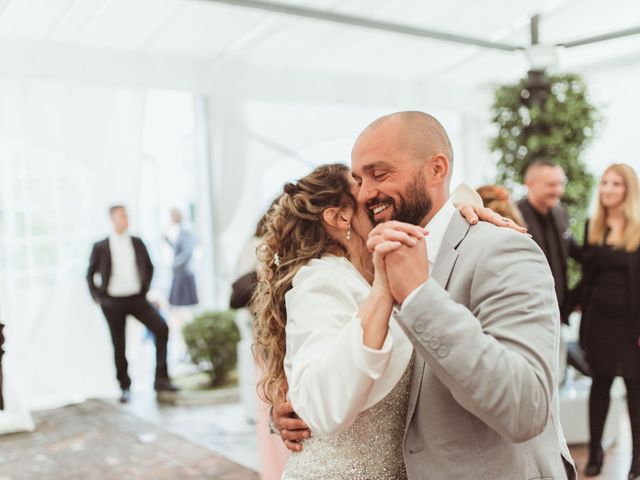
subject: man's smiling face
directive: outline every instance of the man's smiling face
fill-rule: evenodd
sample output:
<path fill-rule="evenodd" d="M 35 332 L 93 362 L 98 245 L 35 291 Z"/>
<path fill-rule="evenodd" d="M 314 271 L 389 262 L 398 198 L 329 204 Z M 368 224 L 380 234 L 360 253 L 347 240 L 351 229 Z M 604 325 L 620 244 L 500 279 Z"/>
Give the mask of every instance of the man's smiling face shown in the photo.
<path fill-rule="evenodd" d="M 365 208 L 374 224 L 395 220 L 418 225 L 432 208 L 432 203 L 427 191 L 423 170 L 424 161 L 418 160 L 394 123 L 386 123 L 364 132 L 357 141 L 352 153 L 352 174 L 359 187 L 357 199 L 360 208 Z"/>

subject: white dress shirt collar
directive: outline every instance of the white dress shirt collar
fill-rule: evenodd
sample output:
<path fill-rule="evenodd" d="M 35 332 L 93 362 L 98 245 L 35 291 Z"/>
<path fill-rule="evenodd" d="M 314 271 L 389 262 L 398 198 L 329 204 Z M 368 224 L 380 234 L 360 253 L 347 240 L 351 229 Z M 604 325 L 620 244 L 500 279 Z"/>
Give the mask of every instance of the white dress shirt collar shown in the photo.
<path fill-rule="evenodd" d="M 441 208 L 431 220 L 427 223 L 426 227 L 429 233 L 425 238 L 427 243 L 427 253 L 428 259 L 431 265 L 435 263 L 438 253 L 451 218 L 456 213 L 456 209 L 450 199 Z"/>
<path fill-rule="evenodd" d="M 130 240 L 131 238 L 128 232 L 126 231 L 122 233 L 113 232 L 108 239 L 116 241 L 123 242 L 126 240 Z"/>
<path fill-rule="evenodd" d="M 443 206 L 429 222 L 426 227 L 430 234 L 426 236 L 427 248 L 427 256 L 432 267 L 436 259 L 445 234 L 450 221 L 458 207 L 469 204 L 479 206 L 483 205 L 482 199 L 477 192 L 466 184 L 462 183 L 451 194 L 448 200 Z"/>
<path fill-rule="evenodd" d="M 448 200 L 427 224 L 426 227 L 429 233 L 425 238 L 427 245 L 427 254 L 430 272 L 433 268 L 449 224 L 457 210 L 456 206 L 461 206 L 465 204 L 477 205 L 482 206 L 482 200 L 478 193 L 465 184 L 461 184 L 450 196 Z M 415 296 L 420 287 L 418 287 L 410 293 L 405 300 L 403 305 L 407 305 Z"/>

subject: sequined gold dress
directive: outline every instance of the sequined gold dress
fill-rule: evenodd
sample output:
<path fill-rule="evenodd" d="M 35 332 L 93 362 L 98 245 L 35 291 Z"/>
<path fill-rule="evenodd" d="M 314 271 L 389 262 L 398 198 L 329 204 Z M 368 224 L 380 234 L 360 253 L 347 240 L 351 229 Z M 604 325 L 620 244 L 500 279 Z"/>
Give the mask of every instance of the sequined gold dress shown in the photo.
<path fill-rule="evenodd" d="M 304 442 L 302 451 L 291 455 L 283 473 L 282 480 L 334 480 L 339 479 L 362 480 L 395 480 L 407 478 L 402 453 L 402 446 L 411 377 L 414 361 L 414 356 L 400 380 L 389 394 L 381 401 L 358 415 L 354 423 L 345 431 L 329 438 L 313 436 Z"/>

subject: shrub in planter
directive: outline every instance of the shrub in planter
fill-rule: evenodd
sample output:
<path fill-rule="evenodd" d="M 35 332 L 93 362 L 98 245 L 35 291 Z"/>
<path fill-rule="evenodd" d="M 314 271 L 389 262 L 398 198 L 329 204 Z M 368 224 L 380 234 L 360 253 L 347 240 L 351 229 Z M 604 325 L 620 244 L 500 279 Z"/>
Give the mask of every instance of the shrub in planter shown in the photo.
<path fill-rule="evenodd" d="M 182 332 L 192 362 L 197 365 L 199 369 L 209 375 L 212 386 L 217 386 L 223 383 L 228 373 L 236 367 L 237 360 L 236 351 L 236 345 L 240 340 L 240 334 L 234 321 L 234 311 L 220 311 L 218 312 L 205 312 L 199 315 L 190 323 L 184 326 Z"/>

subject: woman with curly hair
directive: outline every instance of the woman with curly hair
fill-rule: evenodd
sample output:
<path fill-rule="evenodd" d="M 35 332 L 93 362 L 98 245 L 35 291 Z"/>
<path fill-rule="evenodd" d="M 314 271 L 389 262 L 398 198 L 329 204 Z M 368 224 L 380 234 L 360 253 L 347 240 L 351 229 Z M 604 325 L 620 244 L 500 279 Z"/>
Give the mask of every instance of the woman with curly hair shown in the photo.
<path fill-rule="evenodd" d="M 391 314 L 395 303 L 387 284 L 384 261 L 386 255 L 403 245 L 417 245 L 427 235 L 424 228 L 409 224 L 376 247 L 372 256 L 365 245 L 372 225 L 368 210 L 357 206 L 356 197 L 359 188 L 345 165 L 333 164 L 319 167 L 302 179 L 285 185 L 283 194 L 268 212 L 258 253 L 262 264 L 252 305 L 256 316 L 254 351 L 265 371 L 258 390 L 267 403 L 282 405 L 285 391 L 304 429 L 308 426 L 312 433 L 304 442 L 304 449 L 297 443 L 283 474 L 283 479 L 309 479 L 366 478 L 374 480 L 406 478 L 402 447 L 413 361 L 413 347 Z M 474 212 L 464 208 L 480 200 L 471 189 L 465 187 L 453 193 L 451 200 L 462 203 L 463 215 L 473 222 L 475 216 L 500 224 L 500 217 L 490 210 L 480 208 Z M 416 199 L 407 198 L 405 208 L 410 208 Z"/>
<path fill-rule="evenodd" d="M 315 478 L 314 472 L 325 478 L 354 478 L 362 474 L 370 478 L 406 478 L 402 452 L 402 440 L 408 397 L 413 348 L 391 316 L 394 301 L 388 289 L 382 263 L 385 254 L 399 247 L 401 242 L 388 242 L 378 248 L 372 258 L 366 247 L 366 240 L 372 225 L 366 211 L 357 209 L 354 192 L 357 187 L 347 166 L 334 164 L 319 167 L 296 183 L 287 184 L 280 199 L 269 211 L 258 255 L 263 264 L 254 301 L 256 317 L 256 354 L 266 370 L 258 389 L 268 402 L 275 403 L 280 396 L 279 388 L 289 382 L 288 394 L 297 412 L 312 430 L 313 436 L 306 441 L 304 450 L 290 457 L 282 478 Z M 403 241 L 412 244 L 424 237 L 424 229 L 415 226 Z"/>

